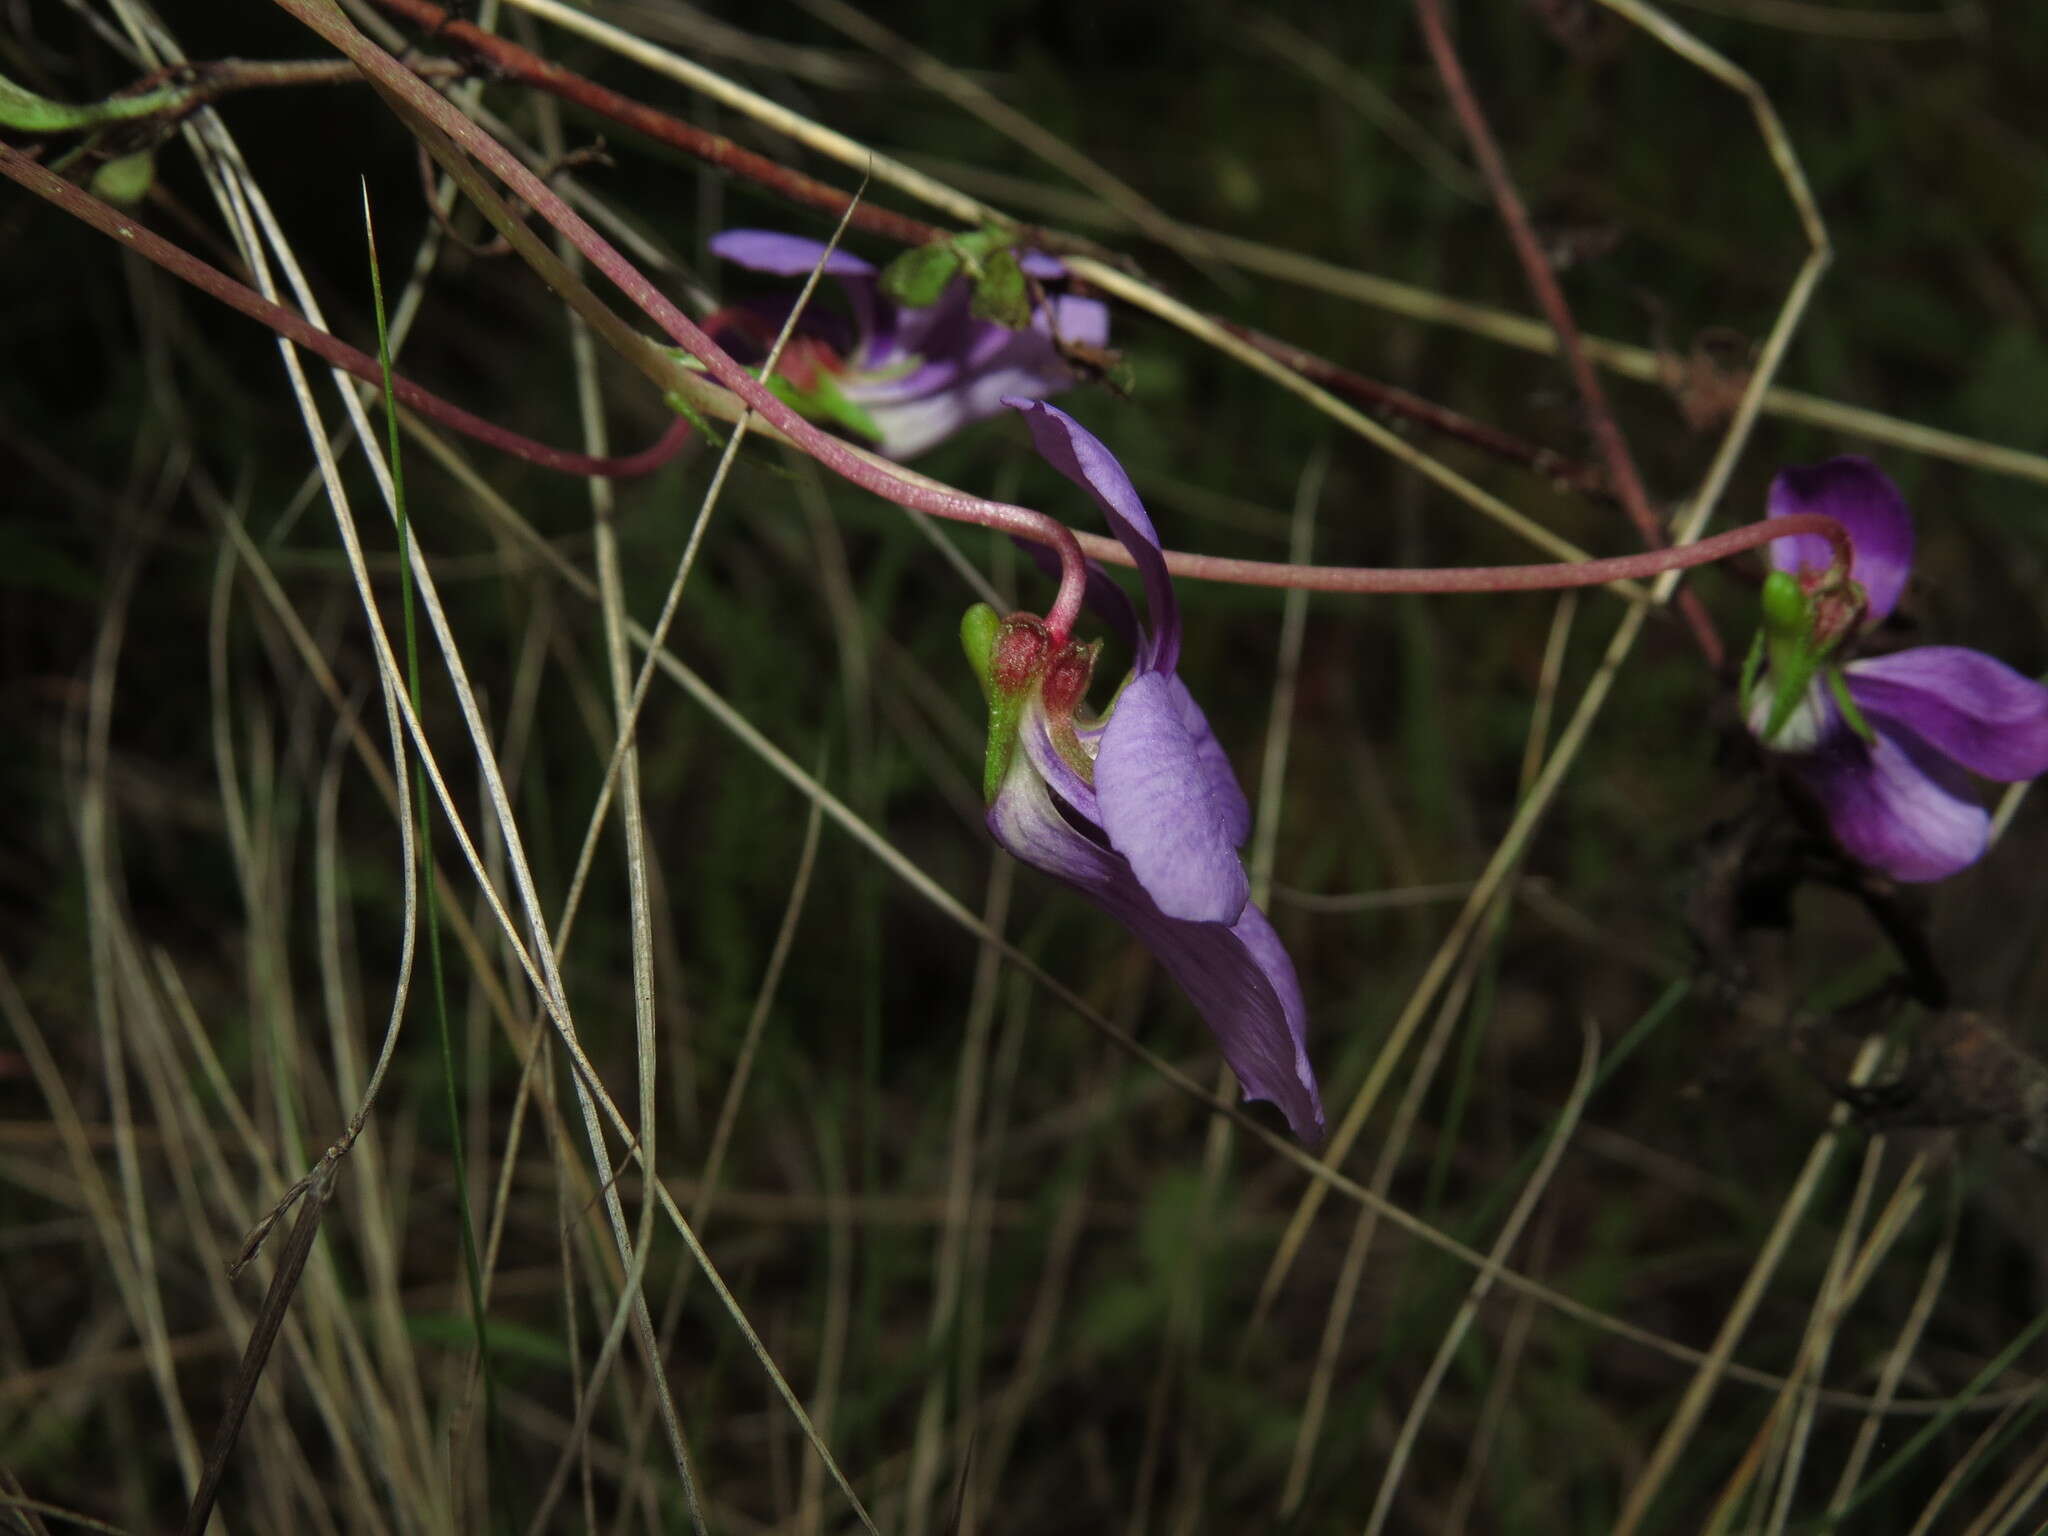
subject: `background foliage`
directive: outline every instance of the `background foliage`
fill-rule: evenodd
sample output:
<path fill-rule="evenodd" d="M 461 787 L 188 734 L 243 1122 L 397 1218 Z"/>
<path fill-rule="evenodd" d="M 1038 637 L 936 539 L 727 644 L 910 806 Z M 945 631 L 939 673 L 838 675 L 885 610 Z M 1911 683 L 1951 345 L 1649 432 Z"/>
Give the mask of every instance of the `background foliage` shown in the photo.
<path fill-rule="evenodd" d="M 640 721 L 641 820 L 653 878 L 659 1165 L 721 1273 L 882 1529 L 1355 1530 L 1387 1487 L 1392 1529 L 1610 1530 L 1657 1454 L 1697 1368 L 1509 1286 L 1496 1286 L 1449 1361 L 1412 1445 L 1394 1453 L 1474 1273 L 1387 1222 L 1358 1248 L 1358 1206 L 1341 1194 L 1316 1217 L 1270 1308 L 1254 1318 L 1262 1281 L 1309 1182 L 1112 1047 L 828 823 L 801 878 L 812 806 L 699 706 L 658 679 Z M 11 188 L 0 205 L 0 1466 L 19 1492 L 113 1524 L 166 1527 L 187 1498 L 272 1260 L 221 1278 L 244 1232 L 341 1130 L 388 1005 L 402 929 L 398 826 L 347 732 L 360 722 L 388 766 L 372 653 L 270 337 Z M 1615 682 L 1511 896 L 1451 958 L 1450 1006 L 1424 1017 L 1344 1170 L 1483 1251 L 1528 1179 L 1581 1071 L 1582 1027 L 1627 1059 L 1576 1105 L 1568 1143 L 1507 1265 L 1620 1323 L 1697 1350 L 1709 1346 L 1754 1277 L 1762 1289 L 1732 1357 L 1757 1373 L 1715 1385 L 1640 1529 L 1812 1529 L 1864 1487 L 1842 1528 L 2031 1530 L 2043 1497 L 2040 1169 L 1981 1126 L 1826 1140 L 1834 1096 L 1798 1054 L 1786 1020 L 1869 989 L 1887 956 L 1866 917 L 1838 895 L 1800 893 L 1792 937 L 1749 952 L 1755 985 L 1739 994 L 1693 981 L 1684 916 L 1709 829 L 1763 791 L 1727 736 L 1727 687 L 1656 621 Z M 449 903 L 484 948 L 447 943 L 445 1064 L 423 968 L 393 1072 L 335 1202 L 232 1466 L 221 1506 L 231 1528 L 524 1529 L 567 1446 L 569 1488 L 551 1527 L 678 1529 L 687 1520 L 631 1334 L 573 1435 L 621 1276 L 561 1061 L 527 1040 L 535 1010 L 440 828 Z M 1277 728 L 1285 771 L 1258 796 L 1276 821 L 1271 909 L 1303 975 L 1334 1123 L 1384 1050 L 1622 606 L 1606 594 L 1308 602 L 1290 710 L 1280 593 L 1182 584 L 1190 635 L 1183 668 L 1252 789 Z M 1524 312 L 1527 292 L 1404 6 L 894 5 L 873 13 L 1184 223 L 1424 292 Z M 1981 443 L 2047 453 L 2048 151 L 2037 130 L 2047 20 L 2029 7 L 1673 6 L 1671 16 L 1753 73 L 1782 116 L 1827 218 L 1837 263 L 1802 326 L 1781 382 Z M 1122 930 L 1030 872 L 1012 878 L 980 829 L 978 704 L 954 637 L 972 594 L 923 530 L 776 448 L 751 446 L 717 508 L 670 647 L 942 888 L 1049 971 L 1206 1082 L 1216 1069 L 1208 1033 Z M 1709 407 L 1763 336 L 1804 253 L 1798 226 L 1743 101 L 1610 12 L 1567 0 L 1465 7 L 1459 44 L 1583 326 L 1660 354 L 1667 386 L 1612 382 L 1652 495 L 1675 504 L 1698 484 L 1725 420 Z M 1200 305 L 1579 460 L 1595 457 L 1563 371 L 1480 333 L 1282 279 L 1271 260 L 1196 262 L 800 6 L 592 9 L 1029 220 L 1072 229 Z M 1129 398 L 1093 387 L 1062 400 L 1123 457 L 1172 547 L 1279 559 L 1306 527 L 1316 560 L 1377 565 L 1495 563 L 1538 557 L 1331 420 L 1155 319 L 1119 310 Z M 375 207 L 387 288 L 412 277 L 413 252 L 435 247 L 402 370 L 451 398 L 550 443 L 578 440 L 577 370 L 560 304 L 514 259 L 475 255 L 435 232 L 406 130 L 359 85 L 246 92 L 218 107 L 337 332 L 366 348 L 375 337 L 360 219 Z M 499 743 L 534 880 L 556 912 L 610 755 L 613 721 L 599 610 L 488 514 L 473 486 L 408 445 L 409 512 Z M 2048 668 L 2041 620 L 2047 461 L 2017 472 L 1767 413 L 1716 521 L 1748 521 L 1776 467 L 1871 452 L 1908 491 L 1923 545 L 1911 621 L 1927 635 Z M 645 1281 L 708 1524 L 717 1530 L 856 1528 L 760 1365 L 670 1228 L 656 1229 Z M 676 296 L 746 290 L 703 241 L 727 225 L 830 226 L 621 130 L 485 79 L 482 101 L 524 140 L 606 147 L 575 179 L 650 242 L 650 271 Z M 2004 1022 L 2024 1046 L 2047 989 L 2048 835 L 2037 805 L 1978 870 L 1911 897 L 1960 1004 Z M 603 842 L 563 973 L 591 1058 L 632 1105 L 634 941 L 616 821 Z M 135 12 L 100 0 L 11 10 L 0 73 L 60 100 L 94 100 L 140 73 L 122 30 Z M 705 448 L 615 492 L 626 612 L 659 608 L 716 454 Z M 566 66 L 849 186 L 855 176 L 646 70 L 506 7 L 497 26 Z M 1091 515 L 1007 421 L 963 433 L 917 467 L 1092 527 Z M 1634 547 L 1613 506 L 1418 429 L 1413 440 L 1581 548 Z M 478 475 L 572 565 L 595 570 L 590 495 L 575 481 L 464 448 Z M 1826 1339 L 1826 1384 L 1868 1395 L 1903 1349 L 1897 1395 L 1990 1394 L 1939 1419 L 1896 1413 L 1836 1499 L 1865 1418 L 1772 1387 Z M 140 217 L 231 270 L 238 262 L 189 142 L 163 143 Z M 163 7 L 192 58 L 319 56 L 302 28 L 264 7 Z M 489 821 L 445 671 L 427 658 L 425 714 L 472 828 Z M 487 1391 L 477 1388 L 455 1152 L 491 1250 Z M 344 455 L 387 622 L 400 613 L 395 544 L 358 450 Z M 665 423 L 644 383 L 598 366 L 615 446 L 638 447 Z M 999 540 L 953 527 L 938 534 L 1027 607 L 1051 596 Z M 1695 583 L 1739 654 L 1754 590 L 1738 574 Z M 1873 1265 L 1846 1310 L 1819 1302 L 1874 1228 Z M 706 1168 L 757 1010 L 749 1075 L 716 1173 Z M 1911 1011 L 1864 1009 L 1854 1025 L 1899 1024 L 1898 1052 L 1878 1075 L 1910 1074 Z M 337 712 L 286 615 L 311 639 L 348 708 Z M 786 912 L 794 938 L 773 994 L 763 993 Z"/>

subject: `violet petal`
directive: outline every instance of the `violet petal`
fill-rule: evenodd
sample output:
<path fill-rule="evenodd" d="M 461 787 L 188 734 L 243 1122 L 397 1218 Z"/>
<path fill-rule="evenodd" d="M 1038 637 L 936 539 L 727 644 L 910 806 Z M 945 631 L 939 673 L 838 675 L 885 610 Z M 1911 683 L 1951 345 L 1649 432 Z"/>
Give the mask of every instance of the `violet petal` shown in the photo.
<path fill-rule="evenodd" d="M 1097 829 L 1103 824 L 1095 786 L 1062 757 L 1052 740 L 1042 703 L 1035 702 L 1026 711 L 1020 723 L 1018 741 L 1033 770 L 1050 785 L 1055 796 Z M 1098 838 L 1106 847 L 1109 841 L 1106 832 Z"/>
<path fill-rule="evenodd" d="M 1127 474 L 1106 447 L 1067 413 L 1040 401 L 1012 397 L 1002 402 L 1024 413 L 1038 451 L 1052 466 L 1091 495 L 1109 521 L 1112 531 L 1133 557 L 1145 587 L 1151 628 L 1149 654 L 1141 654 L 1136 670 L 1171 672 L 1178 661 L 1180 622 L 1158 535 Z"/>
<path fill-rule="evenodd" d="M 1988 840 L 1989 816 L 1969 797 L 1960 770 L 1909 734 L 1891 735 L 1879 727 L 1875 743 L 1866 743 L 1844 724 L 1814 751 L 1785 758 L 1822 804 L 1837 842 L 1854 858 L 1903 882 L 1943 880 L 1981 857 Z"/>
<path fill-rule="evenodd" d="M 1195 922 L 1235 923 L 1249 899 L 1248 881 L 1232 836 L 1235 808 L 1216 791 L 1211 772 L 1183 718 L 1172 675 L 1153 672 L 1139 674 L 1125 687 L 1104 730 L 1095 766 L 1095 788 L 1102 824 L 1112 847 L 1128 859 L 1140 883 L 1166 916 Z"/>
<path fill-rule="evenodd" d="M 1170 676 L 1171 691 L 1182 722 L 1194 743 L 1196 761 L 1206 785 L 1207 792 L 1224 825 L 1225 834 L 1233 848 L 1242 848 L 1251 831 L 1251 809 L 1227 756 L 1183 680 L 1175 673 Z"/>
<path fill-rule="evenodd" d="M 1154 954 L 1204 1018 L 1248 1098 L 1270 1101 L 1280 1108 L 1297 1138 L 1311 1146 L 1321 1141 L 1325 1117 L 1305 1049 L 1306 1012 L 1294 969 L 1265 915 L 1247 904 L 1234 926 L 1178 920 L 1162 914 L 1121 856 L 1088 838 L 1059 811 L 1043 780 L 1026 763 L 1013 767 L 986 819 L 997 842 L 1021 861 L 1069 883 L 1130 930 Z"/>
<path fill-rule="evenodd" d="M 1252 1021 L 1249 1009 L 1232 1013 L 1233 1030 L 1216 1029 L 1222 1050 L 1249 1098 L 1266 1100 L 1280 1106 L 1299 1140 L 1314 1146 L 1322 1139 L 1324 1116 L 1319 1090 L 1306 1050 L 1306 1008 L 1293 964 L 1270 921 L 1258 907 L 1248 904 L 1232 931 L 1257 966 L 1280 1006 L 1292 1059 L 1271 1027 L 1247 1027 Z"/>
<path fill-rule="evenodd" d="M 996 842 L 1019 861 L 1059 878 L 1099 901 L 1116 893 L 1120 885 L 1128 887 L 1127 896 L 1143 897 L 1125 861 L 1108 848 L 1084 835 L 1060 813 L 1045 783 L 1029 762 L 1013 762 L 985 819 Z"/>
<path fill-rule="evenodd" d="M 1929 646 L 1853 662 L 1844 669 L 1852 696 L 1866 713 L 1894 721 L 1964 767 L 1987 778 L 2010 782 L 2030 779 L 2048 771 L 2048 690 L 1989 655 L 1961 647 Z"/>
<path fill-rule="evenodd" d="M 773 275 L 803 277 L 817 267 L 827 248 L 823 242 L 776 231 L 753 229 L 731 229 L 712 236 L 707 245 L 714 254 L 743 267 Z M 823 270 L 833 276 L 873 276 L 877 268 L 862 258 L 842 248 L 833 250 Z"/>
<path fill-rule="evenodd" d="M 1842 522 L 1854 546 L 1851 576 L 1864 587 L 1867 600 L 1867 623 L 1876 624 L 1893 610 L 1910 574 L 1916 542 L 1911 514 L 1896 486 L 1874 462 L 1861 456 L 1840 456 L 1817 465 L 1787 467 L 1772 480 L 1767 511 L 1772 518 L 1799 513 L 1821 513 Z M 1825 571 L 1833 562 L 1833 551 L 1827 540 L 1817 535 L 1800 535 L 1774 541 L 1770 547 L 1774 567 L 1794 573 Z"/>

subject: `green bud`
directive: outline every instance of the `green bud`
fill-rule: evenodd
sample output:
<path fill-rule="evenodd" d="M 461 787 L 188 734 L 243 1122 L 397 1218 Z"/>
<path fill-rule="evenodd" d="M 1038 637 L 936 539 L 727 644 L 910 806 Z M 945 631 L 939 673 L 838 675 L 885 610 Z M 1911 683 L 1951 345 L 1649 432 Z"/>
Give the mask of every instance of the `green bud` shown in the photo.
<path fill-rule="evenodd" d="M 881 291 L 896 302 L 911 308 L 925 308 L 936 304 L 962 267 L 962 255 L 951 240 L 942 240 L 903 252 L 885 267 L 879 280 Z"/>
<path fill-rule="evenodd" d="M 1773 744 L 1804 698 L 1822 665 L 1822 652 L 1814 640 L 1814 603 L 1795 576 L 1775 569 L 1766 578 L 1762 593 L 1763 623 L 1744 668 L 1741 699 L 1744 710 L 1750 710 L 1761 663 L 1766 663 L 1772 703 L 1760 736 L 1767 745 Z"/>
<path fill-rule="evenodd" d="M 98 197 L 117 206 L 131 207 L 140 203 L 151 188 L 154 178 L 154 150 L 144 150 L 136 153 L 107 160 L 96 169 L 91 179 L 90 189 Z"/>
<path fill-rule="evenodd" d="M 1765 628 L 1778 636 L 1809 633 L 1812 625 L 1812 603 L 1803 591 L 1797 578 L 1788 572 L 1774 569 L 1765 579 L 1762 595 Z"/>
<path fill-rule="evenodd" d="M 995 252 L 983 262 L 974 282 L 969 311 L 974 317 L 1015 330 L 1025 328 L 1031 320 L 1030 296 L 1025 276 L 1013 251 L 1006 248 Z"/>

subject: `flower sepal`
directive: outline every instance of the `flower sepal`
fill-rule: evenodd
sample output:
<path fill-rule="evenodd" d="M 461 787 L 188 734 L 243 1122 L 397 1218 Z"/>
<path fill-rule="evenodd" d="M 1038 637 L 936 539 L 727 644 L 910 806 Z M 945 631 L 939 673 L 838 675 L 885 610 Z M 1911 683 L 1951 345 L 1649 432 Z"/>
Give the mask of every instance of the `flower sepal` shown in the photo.
<path fill-rule="evenodd" d="M 842 427 L 869 444 L 881 444 L 885 435 L 872 415 L 846 394 L 839 384 L 835 371 L 822 366 L 813 366 L 808 382 L 800 383 L 781 371 L 765 381 L 767 389 L 808 419 Z"/>
<path fill-rule="evenodd" d="M 984 802 L 994 804 L 1013 760 L 1027 711 L 1032 713 L 1057 753 L 1084 783 L 1093 783 L 1093 759 L 1080 742 L 1073 715 L 1088 690 L 1101 642 L 1060 644 L 1042 619 L 1023 612 L 1000 618 L 988 604 L 975 604 L 963 617 L 960 637 L 988 707 L 988 737 L 984 767 Z"/>

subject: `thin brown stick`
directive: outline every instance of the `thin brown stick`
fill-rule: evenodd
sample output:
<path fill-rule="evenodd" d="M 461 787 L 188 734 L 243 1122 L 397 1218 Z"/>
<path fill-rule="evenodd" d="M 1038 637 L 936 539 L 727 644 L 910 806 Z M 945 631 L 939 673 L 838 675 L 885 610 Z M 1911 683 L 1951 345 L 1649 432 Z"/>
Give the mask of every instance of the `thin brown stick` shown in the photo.
<path fill-rule="evenodd" d="M 1412 393 L 1361 374 L 1287 342 L 1217 315 L 1211 317 L 1218 326 L 1326 389 L 1523 466 L 1564 488 L 1607 501 L 1616 497 L 1603 470 L 1468 417 Z"/>
<path fill-rule="evenodd" d="M 182 1530 L 185 1536 L 202 1536 L 210 1519 L 226 1467 L 238 1442 L 240 1431 L 287 1310 L 313 1248 L 326 1207 L 333 1198 L 343 1147 L 332 1147 L 307 1180 L 294 1189 L 258 1229 L 266 1231 L 294 1198 L 302 1199 L 298 1215 L 228 1391 L 226 1404 Z M 250 1256 L 247 1247 L 236 1268 Z"/>
<path fill-rule="evenodd" d="M 0 143 L 0 173 L 198 289 L 360 379 L 378 385 L 383 376 L 376 359 L 315 326 L 295 312 L 274 303 L 10 146 Z M 531 463 L 572 475 L 626 478 L 647 473 L 671 459 L 690 433 L 689 423 L 678 417 L 650 447 L 630 456 L 603 458 L 557 449 L 517 434 L 451 404 L 404 377 L 393 376 L 392 385 L 397 398 L 420 415 Z"/>
<path fill-rule="evenodd" d="M 428 0 L 371 0 L 379 8 L 425 28 L 433 39 L 453 44 L 487 62 L 503 79 L 548 93 L 771 190 L 796 203 L 848 218 L 854 227 L 906 245 L 922 245 L 942 238 L 949 232 L 863 200 L 856 205 L 852 195 L 715 134 L 596 83 L 509 40 L 486 32 Z"/>
<path fill-rule="evenodd" d="M 414 22 L 483 59 L 508 80 L 542 90 L 807 206 L 842 216 L 851 196 L 660 110 L 602 86 L 519 45 L 454 18 L 430 0 L 370 0 L 376 6 Z M 1529 469 L 1574 492 L 1613 500 L 1615 493 L 1602 471 L 1322 358 L 1309 351 L 1216 316 L 1216 323 L 1295 371 L 1332 390 Z M 863 202 L 848 216 L 851 226 L 899 243 L 923 244 L 943 237 L 948 231 Z M 1020 229 L 1019 236 L 1049 251 L 1108 253 L 1092 242 L 1044 228 Z"/>
<path fill-rule="evenodd" d="M 1597 375 L 1586 355 L 1572 313 L 1452 43 L 1439 0 L 1416 0 L 1417 14 L 1434 63 L 1512 241 L 1530 289 L 1553 331 L 1586 411 L 1589 427 L 1606 465 L 1612 490 L 1650 548 L 1659 548 L 1668 543 Z M 1709 666 L 1719 672 L 1727 656 L 1711 619 L 1695 594 L 1688 590 L 1678 594 L 1678 606 Z"/>

